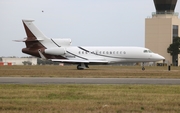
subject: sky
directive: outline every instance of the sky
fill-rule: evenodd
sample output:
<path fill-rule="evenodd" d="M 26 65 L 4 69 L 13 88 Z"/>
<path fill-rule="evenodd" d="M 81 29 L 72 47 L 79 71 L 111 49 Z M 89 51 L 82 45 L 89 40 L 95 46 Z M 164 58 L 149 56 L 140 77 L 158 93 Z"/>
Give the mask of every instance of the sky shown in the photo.
<path fill-rule="evenodd" d="M 145 47 L 145 18 L 151 17 L 152 12 L 156 12 L 155 11 L 153 0 L 0 0 L 0 57 L 7 57 L 12 56 L 21 57 L 30 56 L 21 52 L 22 48 L 24 48 L 25 44 L 21 42 L 14 42 L 13 40 L 26 38 L 26 34 L 22 23 L 22 19 L 35 19 L 34 23 L 47 37 L 56 39 L 57 38 L 71 38 L 73 46 L 134 46 Z M 176 7 L 175 12 L 180 12 L 180 3 L 178 2 Z"/>

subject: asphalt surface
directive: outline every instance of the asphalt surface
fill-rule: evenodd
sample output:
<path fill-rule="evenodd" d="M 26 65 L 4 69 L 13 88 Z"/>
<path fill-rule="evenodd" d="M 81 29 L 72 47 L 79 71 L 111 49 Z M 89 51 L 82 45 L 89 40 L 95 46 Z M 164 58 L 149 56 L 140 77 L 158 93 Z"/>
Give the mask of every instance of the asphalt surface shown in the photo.
<path fill-rule="evenodd" d="M 39 77 L 0 77 L 0 84 L 149 84 L 166 85 L 180 85 L 180 79 L 163 79 L 141 78 L 63 78 Z"/>

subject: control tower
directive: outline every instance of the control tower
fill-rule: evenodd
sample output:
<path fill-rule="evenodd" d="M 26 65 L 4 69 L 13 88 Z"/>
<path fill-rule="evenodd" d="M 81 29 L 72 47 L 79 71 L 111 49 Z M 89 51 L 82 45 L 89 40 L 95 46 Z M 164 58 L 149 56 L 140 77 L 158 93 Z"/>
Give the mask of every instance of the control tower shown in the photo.
<path fill-rule="evenodd" d="M 154 0 L 155 8 L 156 8 L 156 12 L 174 12 L 175 7 L 176 7 L 177 0 Z"/>
<path fill-rule="evenodd" d="M 175 64 L 177 58 L 179 57 L 172 57 L 168 52 L 167 54 L 167 49 L 169 46 L 173 41 L 173 37 L 179 37 L 179 32 L 180 34 L 179 28 L 180 24 L 180 20 L 178 17 L 178 13 L 176 12 L 174 12 L 176 6 L 177 0 L 153 0 L 155 6 L 156 12 L 153 12 L 151 17 L 145 19 L 145 47 L 151 49 L 152 51 L 157 53 L 165 57 L 165 63 L 170 64 Z M 179 62 L 180 64 L 180 59 Z M 162 61 L 161 62 L 162 64 Z"/>

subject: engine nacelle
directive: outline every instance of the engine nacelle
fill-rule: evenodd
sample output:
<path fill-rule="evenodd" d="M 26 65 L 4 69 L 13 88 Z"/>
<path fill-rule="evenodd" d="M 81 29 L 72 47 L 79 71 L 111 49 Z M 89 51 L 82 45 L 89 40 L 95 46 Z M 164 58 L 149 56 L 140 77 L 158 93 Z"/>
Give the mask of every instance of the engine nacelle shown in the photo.
<path fill-rule="evenodd" d="M 64 47 L 56 47 L 52 48 L 49 48 L 44 50 L 44 51 L 46 54 L 57 55 L 65 55 L 66 53 L 66 51 Z"/>
<path fill-rule="evenodd" d="M 70 46 L 71 44 L 71 39 L 52 39 L 54 42 L 60 46 Z"/>

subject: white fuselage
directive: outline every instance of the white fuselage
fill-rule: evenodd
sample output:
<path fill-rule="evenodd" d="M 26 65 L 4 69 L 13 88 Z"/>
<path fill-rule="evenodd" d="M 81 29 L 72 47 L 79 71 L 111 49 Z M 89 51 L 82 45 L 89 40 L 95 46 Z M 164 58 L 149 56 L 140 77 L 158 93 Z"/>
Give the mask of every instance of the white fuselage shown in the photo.
<path fill-rule="evenodd" d="M 133 62 L 152 62 L 164 59 L 165 58 L 157 54 L 150 51 L 149 49 L 141 47 L 94 47 L 86 46 L 88 47 L 69 46 L 70 47 L 65 47 L 64 50 L 65 50 L 64 55 L 61 55 L 64 57 L 70 60 L 88 60 L 90 64 L 92 62 L 98 63 L 99 60 L 99 64 L 100 63 L 104 61 L 108 62 L 106 63 L 110 63 Z M 54 51 L 54 54 L 58 54 L 58 51 Z M 53 54 L 53 50 L 52 49 L 51 54 Z M 59 48 L 58 46 L 57 50 Z"/>

